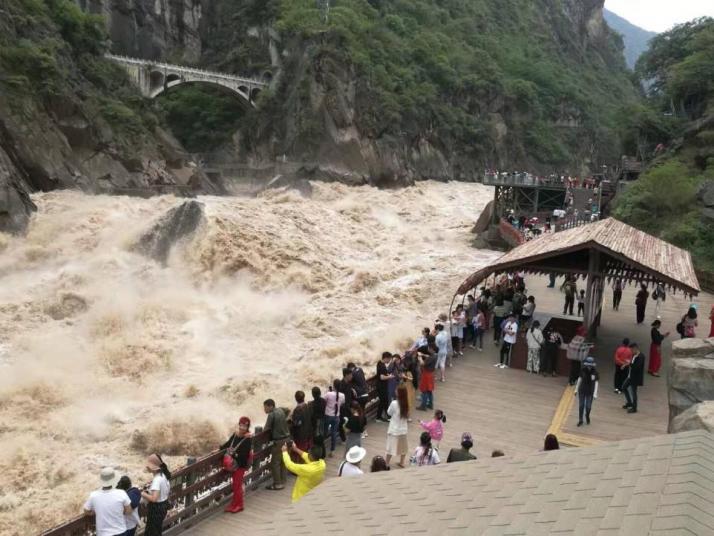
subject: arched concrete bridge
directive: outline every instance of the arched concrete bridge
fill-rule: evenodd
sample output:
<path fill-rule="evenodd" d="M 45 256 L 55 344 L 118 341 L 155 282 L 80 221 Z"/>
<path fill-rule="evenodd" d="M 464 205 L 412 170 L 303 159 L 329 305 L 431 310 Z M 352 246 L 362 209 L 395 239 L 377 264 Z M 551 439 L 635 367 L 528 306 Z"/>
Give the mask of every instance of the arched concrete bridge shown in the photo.
<path fill-rule="evenodd" d="M 270 84 L 264 81 L 216 72 L 146 60 L 108 54 L 106 58 L 124 67 L 143 95 L 150 98 L 154 98 L 170 88 L 180 84 L 189 83 L 204 83 L 217 85 L 231 90 L 250 103 L 254 101 L 260 91 Z"/>

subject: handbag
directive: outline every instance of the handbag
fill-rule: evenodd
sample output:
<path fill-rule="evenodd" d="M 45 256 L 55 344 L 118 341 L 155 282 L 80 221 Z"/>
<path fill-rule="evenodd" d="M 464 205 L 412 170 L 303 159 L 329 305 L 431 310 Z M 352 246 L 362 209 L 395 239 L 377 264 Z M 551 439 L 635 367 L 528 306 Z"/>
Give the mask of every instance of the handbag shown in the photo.
<path fill-rule="evenodd" d="M 250 437 L 245 435 L 241 440 L 235 447 L 231 444 L 226 451 L 223 457 L 222 464 L 224 470 L 231 472 L 235 472 L 239 467 L 233 455 L 233 454 L 244 441 Z M 251 456 L 249 454 L 249 462 Z"/>

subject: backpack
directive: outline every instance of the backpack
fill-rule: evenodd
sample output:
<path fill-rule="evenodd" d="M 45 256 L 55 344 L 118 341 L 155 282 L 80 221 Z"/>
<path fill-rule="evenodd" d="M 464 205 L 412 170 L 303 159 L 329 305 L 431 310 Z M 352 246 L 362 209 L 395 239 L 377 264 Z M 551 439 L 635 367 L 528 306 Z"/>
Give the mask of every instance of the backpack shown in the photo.
<path fill-rule="evenodd" d="M 684 336 L 684 330 L 683 319 L 677 324 L 676 325 L 676 332 L 681 335 L 679 336 Z"/>

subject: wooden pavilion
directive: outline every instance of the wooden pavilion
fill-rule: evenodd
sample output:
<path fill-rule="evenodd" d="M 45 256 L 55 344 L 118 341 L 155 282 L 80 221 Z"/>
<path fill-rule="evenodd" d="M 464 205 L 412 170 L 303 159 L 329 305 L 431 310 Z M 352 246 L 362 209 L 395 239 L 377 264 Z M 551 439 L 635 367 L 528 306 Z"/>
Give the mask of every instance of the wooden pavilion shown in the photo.
<path fill-rule="evenodd" d="M 642 283 L 651 288 L 659 282 L 672 292 L 680 291 L 694 297 L 701 291 L 689 252 L 634 228 L 613 218 L 603 220 L 553 234 L 547 234 L 519 246 L 499 258 L 496 262 L 473 273 L 458 288 L 455 297 L 464 296 L 474 290 L 490 276 L 515 272 L 564 275 L 571 274 L 586 281 L 586 297 L 583 323 L 592 334 L 599 323 L 602 310 L 604 284 L 620 277 L 623 284 Z"/>

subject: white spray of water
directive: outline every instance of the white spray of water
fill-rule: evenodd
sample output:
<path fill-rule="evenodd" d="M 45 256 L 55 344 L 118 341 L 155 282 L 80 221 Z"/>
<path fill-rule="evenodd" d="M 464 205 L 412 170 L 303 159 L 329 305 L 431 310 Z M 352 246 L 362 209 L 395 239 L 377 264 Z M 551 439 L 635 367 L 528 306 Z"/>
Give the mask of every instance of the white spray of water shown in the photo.
<path fill-rule="evenodd" d="M 372 367 L 383 349 L 395 349 L 447 307 L 454 289 L 469 272 L 495 258 L 497 253 L 470 248 L 470 227 L 492 195 L 490 189 L 476 184 L 428 182 L 394 192 L 335 184 L 314 184 L 313 198 L 305 199 L 295 192 L 269 191 L 257 198 L 203 198 L 207 220 L 192 237 L 174 249 L 165 267 L 130 250 L 140 233 L 180 200 L 169 196 L 145 200 L 61 192 L 35 195 L 39 209 L 25 237 L 0 236 L 0 429 L 0 534 L 17 534 L 35 531 L 76 513 L 102 465 L 114 465 L 140 481 L 145 450 L 156 449 L 175 455 L 170 462 L 181 464 L 186 454 L 199 454 L 213 448 L 241 413 L 261 424 L 261 401 L 269 396 L 289 406 L 295 389 L 327 384 L 349 359 Z"/>

